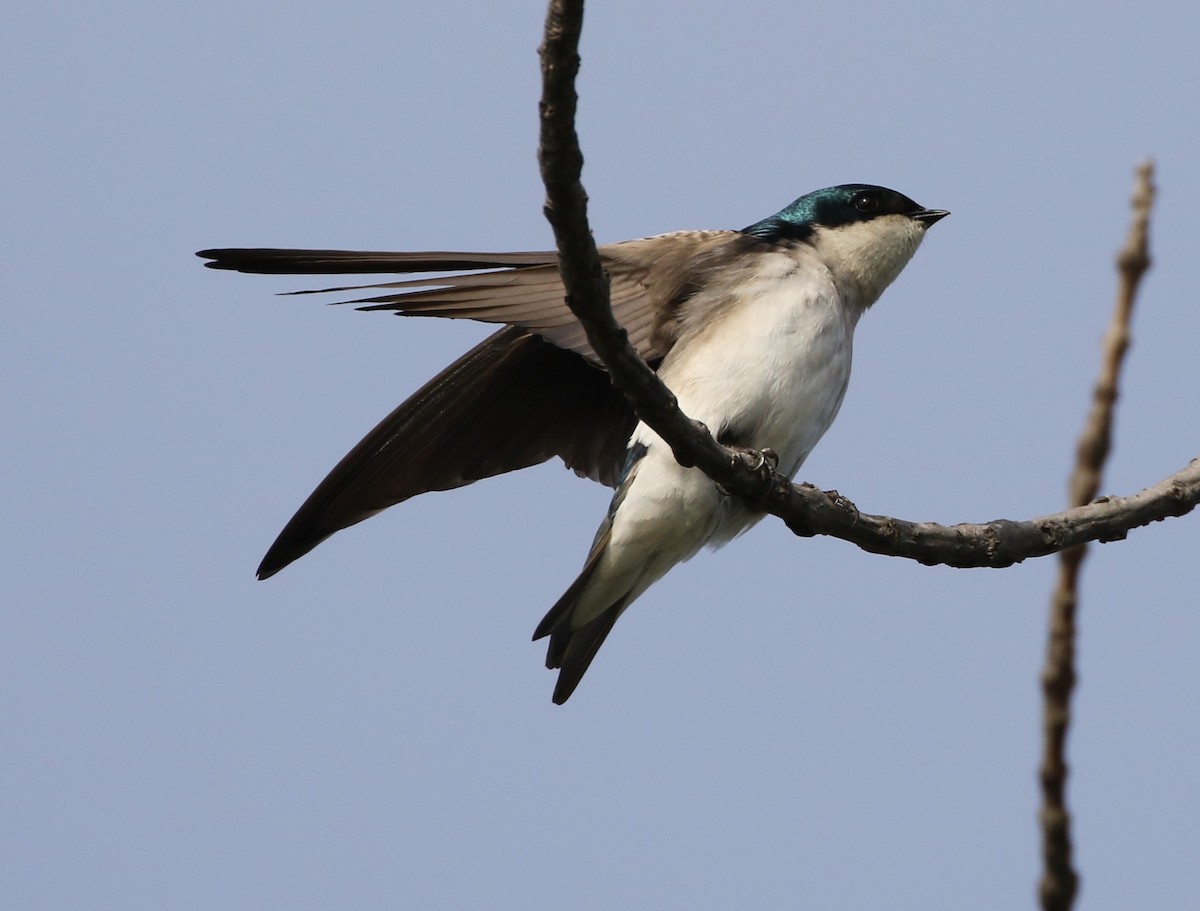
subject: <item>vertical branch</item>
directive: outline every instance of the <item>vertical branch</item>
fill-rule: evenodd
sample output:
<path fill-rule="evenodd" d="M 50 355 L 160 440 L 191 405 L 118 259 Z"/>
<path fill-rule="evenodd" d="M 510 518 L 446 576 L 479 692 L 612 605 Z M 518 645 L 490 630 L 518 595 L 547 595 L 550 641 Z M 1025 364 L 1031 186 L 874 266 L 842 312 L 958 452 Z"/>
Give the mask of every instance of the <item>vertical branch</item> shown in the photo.
<path fill-rule="evenodd" d="M 732 492 L 760 499 L 765 480 L 760 461 L 747 453 L 734 454 L 718 444 L 703 426 L 691 421 L 678 410 L 676 399 L 631 346 L 625 331 L 615 320 L 609 302 L 609 283 L 587 221 L 587 195 L 580 181 L 583 158 L 574 124 L 578 98 L 574 83 L 580 64 L 578 45 L 582 27 L 584 0 L 549 0 L 543 43 L 539 50 L 543 82 L 540 110 L 539 164 L 546 191 L 545 214 L 554 232 L 559 256 L 559 267 L 568 305 L 582 325 L 593 350 L 607 370 L 615 387 L 627 398 L 636 413 L 668 443 L 680 465 L 697 466 Z"/>
<path fill-rule="evenodd" d="M 575 79 L 580 66 L 578 47 L 582 26 L 584 0 L 551 0 L 548 6 L 543 43 L 539 49 L 543 78 L 543 91 L 539 107 L 541 127 L 538 154 L 541 173 L 547 194 L 544 212 L 554 232 L 559 252 L 560 269 L 568 298 L 584 298 L 606 313 L 612 329 L 617 328 L 608 305 L 608 281 L 587 221 L 587 195 L 581 183 L 583 157 L 575 128 L 575 120 L 578 98 L 575 88 Z"/>
<path fill-rule="evenodd" d="M 1084 544 L 1061 551 L 1059 577 L 1052 601 L 1046 660 L 1042 674 L 1043 702 L 1043 750 L 1040 772 L 1043 869 L 1039 892 L 1043 911 L 1066 911 L 1072 907 L 1078 888 L 1078 876 L 1073 866 L 1070 817 L 1064 796 L 1068 772 L 1065 756 L 1065 742 L 1070 720 L 1070 701 L 1075 682 L 1075 643 L 1078 576 L 1087 549 Z M 1076 464 L 1069 483 L 1070 506 L 1077 507 L 1093 501 L 1099 489 L 1103 467 L 1111 447 L 1113 412 L 1118 395 L 1120 370 L 1130 339 L 1130 321 L 1138 286 L 1150 263 L 1148 248 L 1149 217 L 1153 200 L 1152 164 L 1147 162 L 1138 167 L 1132 204 L 1133 214 L 1129 234 L 1117 257 L 1119 284 L 1114 315 L 1104 338 L 1101 371 L 1093 392 L 1092 406 L 1076 448 Z"/>

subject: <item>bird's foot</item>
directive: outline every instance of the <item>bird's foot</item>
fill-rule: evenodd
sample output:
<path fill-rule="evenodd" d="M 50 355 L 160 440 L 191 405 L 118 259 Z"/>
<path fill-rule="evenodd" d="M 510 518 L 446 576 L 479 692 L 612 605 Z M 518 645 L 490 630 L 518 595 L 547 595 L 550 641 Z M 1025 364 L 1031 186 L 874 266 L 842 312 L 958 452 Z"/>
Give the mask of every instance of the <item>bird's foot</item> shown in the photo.
<path fill-rule="evenodd" d="M 740 463 L 758 475 L 758 487 L 752 499 L 764 499 L 771 489 L 775 473 L 779 464 L 778 454 L 772 448 L 755 449 L 746 447 L 728 446 L 734 452 L 732 459 L 735 465 Z M 721 485 L 717 485 L 722 495 L 729 496 L 730 492 Z"/>
<path fill-rule="evenodd" d="M 777 470 L 779 463 L 779 456 L 772 448 L 764 448 L 761 450 L 745 450 L 743 454 L 755 458 L 755 462 L 751 467 L 752 470 L 768 474 L 772 474 Z"/>

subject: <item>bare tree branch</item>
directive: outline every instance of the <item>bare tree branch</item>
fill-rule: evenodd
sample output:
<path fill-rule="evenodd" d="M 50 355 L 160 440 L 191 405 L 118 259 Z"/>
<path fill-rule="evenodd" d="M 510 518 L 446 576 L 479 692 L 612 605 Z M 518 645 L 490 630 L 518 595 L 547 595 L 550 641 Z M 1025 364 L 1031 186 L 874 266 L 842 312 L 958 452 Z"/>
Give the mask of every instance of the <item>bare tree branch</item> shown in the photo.
<path fill-rule="evenodd" d="M 579 179 L 583 160 L 573 122 L 577 99 L 573 82 L 579 66 L 578 43 L 582 22 L 583 0 L 550 0 L 541 54 L 543 81 L 539 158 L 547 195 L 545 211 L 555 233 L 568 305 L 585 328 L 589 342 L 609 372 L 613 383 L 630 401 L 638 415 L 668 443 L 680 465 L 697 466 L 726 489 L 782 519 L 795 534 L 806 536 L 821 534 L 842 538 L 870 552 L 959 567 L 1001 567 L 1091 541 L 1120 540 L 1132 529 L 1172 516 L 1184 515 L 1200 504 L 1200 459 L 1152 487 L 1126 498 L 1109 497 L 1069 511 L 1026 521 L 997 520 L 981 524 L 946 526 L 864 514 L 835 491 L 823 492 L 808 485 L 794 485 L 782 475 L 768 476 L 750 455 L 721 447 L 702 425 L 682 415 L 673 396 L 630 346 L 625 334 L 613 318 L 608 300 L 608 286 L 586 218 L 587 198 Z"/>
<path fill-rule="evenodd" d="M 835 491 L 822 492 L 809 485 L 776 484 L 765 504 L 769 512 L 781 517 L 796 534 L 807 536 L 823 534 L 841 538 L 869 552 L 912 559 L 927 565 L 946 565 L 959 568 L 1004 568 L 1029 558 L 1044 556 L 1089 541 L 1106 542 L 1123 539 L 1129 530 L 1171 517 L 1185 515 L 1200 503 L 1200 459 L 1194 459 L 1185 469 L 1138 493 L 1127 497 L 1107 496 L 1078 508 L 1024 521 L 1000 519 L 984 523 L 967 523 L 949 526 L 860 513 Z"/>
<path fill-rule="evenodd" d="M 1087 547 L 1081 544 L 1064 549 L 1060 555 L 1060 572 L 1052 601 L 1046 660 L 1042 675 L 1043 701 L 1043 749 L 1040 778 L 1043 799 L 1041 812 L 1043 871 L 1039 891 L 1044 911 L 1070 911 L 1078 890 L 1078 876 L 1073 867 L 1070 822 L 1065 793 L 1068 771 L 1065 755 L 1065 743 L 1070 721 L 1070 700 L 1075 684 L 1075 642 L 1078 575 Z M 1149 219 L 1154 195 L 1152 163 L 1139 166 L 1132 203 L 1133 215 L 1128 237 L 1117 257 L 1119 285 L 1115 310 L 1104 341 L 1100 374 L 1093 393 L 1092 405 L 1077 446 L 1076 463 L 1069 485 L 1071 505 L 1080 507 L 1092 501 L 1099 489 L 1103 467 L 1111 446 L 1113 413 L 1118 394 L 1120 370 L 1130 339 L 1130 321 L 1137 290 L 1150 262 L 1148 247 Z"/>
<path fill-rule="evenodd" d="M 711 477 L 739 494 L 761 497 L 764 477 L 748 468 L 758 460 L 726 449 L 715 441 L 701 423 L 688 420 L 678 408 L 675 398 L 630 345 L 625 332 L 614 320 L 609 302 L 609 288 L 587 220 L 587 195 L 580 182 L 583 159 L 574 125 L 577 97 L 573 83 L 579 67 L 578 42 L 582 24 L 583 0 L 550 0 L 545 29 L 545 38 L 540 50 L 543 77 L 539 161 L 547 195 L 544 211 L 556 237 L 561 273 L 569 307 L 581 321 L 590 344 L 640 418 L 661 434 L 682 466 L 699 466 Z M 744 461 L 746 469 L 737 474 L 732 463 Z"/>

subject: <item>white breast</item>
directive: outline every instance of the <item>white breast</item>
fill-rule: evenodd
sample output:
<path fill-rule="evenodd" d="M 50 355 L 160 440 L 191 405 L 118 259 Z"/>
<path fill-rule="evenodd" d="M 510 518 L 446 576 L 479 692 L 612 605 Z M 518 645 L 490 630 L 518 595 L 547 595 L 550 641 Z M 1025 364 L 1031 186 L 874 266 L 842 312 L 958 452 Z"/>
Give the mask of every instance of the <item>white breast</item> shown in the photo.
<path fill-rule="evenodd" d="M 871 305 L 920 240 L 886 254 L 884 266 L 851 269 L 859 264 L 839 235 L 839 248 L 828 258 L 818 258 L 813 246 L 802 244 L 755 254 L 711 277 L 703 289 L 683 305 L 678 338 L 659 369 L 659 375 L 676 396 L 683 412 L 738 445 L 776 450 L 780 470 L 791 478 L 838 414 L 850 376 L 853 330 L 864 308 Z M 582 623 L 620 598 L 628 604 L 678 561 L 690 558 L 704 545 L 722 545 L 762 517 L 736 498 L 726 495 L 698 469 L 680 467 L 667 445 L 645 424 L 637 425 L 630 446 L 645 449 L 614 500 L 615 510 L 601 532 L 608 544 L 574 616 Z M 852 230 L 850 240 L 868 235 Z"/>
<path fill-rule="evenodd" d="M 850 373 L 853 329 L 859 315 L 842 306 L 832 280 L 825 270 L 782 252 L 756 264 L 754 278 L 737 282 L 737 299 L 723 299 L 721 310 L 710 310 L 705 326 L 683 338 L 659 370 L 660 376 L 676 395 L 685 414 L 706 424 L 714 435 L 733 430 L 740 444 L 756 448 L 770 447 L 780 455 L 780 470 L 791 477 L 835 418 L 843 399 Z M 649 429 L 640 426 L 635 437 L 644 443 Z"/>
<path fill-rule="evenodd" d="M 780 458 L 779 470 L 792 477 L 837 415 L 847 386 L 851 365 L 852 335 L 857 315 L 843 307 L 828 273 L 783 252 L 758 262 L 752 278 L 732 281 L 739 298 L 711 301 L 725 306 L 706 308 L 705 301 L 695 301 L 696 312 L 707 312 L 707 319 L 682 337 L 658 371 L 689 417 L 703 422 L 715 435 L 732 430 L 741 446 L 774 449 Z M 670 450 L 650 428 L 639 423 L 630 442 L 648 447 L 612 527 L 614 550 L 665 567 L 693 555 L 705 544 L 719 545 L 738 535 L 761 517 L 721 491 L 698 469 L 678 466 Z"/>

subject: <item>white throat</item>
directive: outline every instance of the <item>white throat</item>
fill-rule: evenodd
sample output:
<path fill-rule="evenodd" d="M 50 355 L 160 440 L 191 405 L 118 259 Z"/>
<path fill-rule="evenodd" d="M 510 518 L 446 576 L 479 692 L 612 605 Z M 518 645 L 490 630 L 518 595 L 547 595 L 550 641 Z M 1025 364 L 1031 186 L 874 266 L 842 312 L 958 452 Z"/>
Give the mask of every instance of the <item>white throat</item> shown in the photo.
<path fill-rule="evenodd" d="M 923 239 L 926 229 L 923 223 L 902 215 L 886 215 L 871 220 L 833 228 L 817 227 L 813 245 L 819 257 L 829 270 L 846 302 L 861 312 L 872 305 L 895 279 L 913 256 Z"/>

